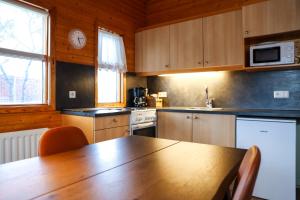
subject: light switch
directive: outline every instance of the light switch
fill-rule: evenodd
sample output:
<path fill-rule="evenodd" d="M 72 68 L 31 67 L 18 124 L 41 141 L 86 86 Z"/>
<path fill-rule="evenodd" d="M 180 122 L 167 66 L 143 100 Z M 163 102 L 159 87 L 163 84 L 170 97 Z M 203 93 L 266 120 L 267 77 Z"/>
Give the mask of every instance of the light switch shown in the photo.
<path fill-rule="evenodd" d="M 69 91 L 69 98 L 72 99 L 76 98 L 76 91 Z"/>

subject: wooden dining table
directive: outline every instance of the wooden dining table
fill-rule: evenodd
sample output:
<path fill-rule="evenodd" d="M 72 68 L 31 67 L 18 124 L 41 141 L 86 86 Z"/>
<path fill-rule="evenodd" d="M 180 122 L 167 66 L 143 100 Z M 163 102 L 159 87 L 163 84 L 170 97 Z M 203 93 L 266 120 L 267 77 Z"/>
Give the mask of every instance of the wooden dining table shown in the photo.
<path fill-rule="evenodd" d="M 245 150 L 202 144 L 138 136 L 129 136 L 89 145 L 80 149 L 44 157 L 37 157 L 0 165 L 0 199 L 79 199 L 130 200 L 151 199 L 155 200 L 160 199 L 197 199 L 201 200 L 222 199 L 227 189 L 234 179 L 246 151 Z"/>

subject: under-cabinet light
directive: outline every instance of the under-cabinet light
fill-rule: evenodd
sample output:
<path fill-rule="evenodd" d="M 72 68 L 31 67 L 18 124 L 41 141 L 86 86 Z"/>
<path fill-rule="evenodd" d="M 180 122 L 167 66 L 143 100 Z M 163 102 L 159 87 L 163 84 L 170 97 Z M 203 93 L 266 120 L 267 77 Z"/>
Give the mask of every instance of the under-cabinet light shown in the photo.
<path fill-rule="evenodd" d="M 185 73 L 169 74 L 165 74 L 159 75 L 157 76 L 163 77 L 167 77 L 182 78 L 186 78 L 201 77 L 212 78 L 216 78 L 222 76 L 223 76 L 224 72 L 198 72 L 194 73 Z"/>

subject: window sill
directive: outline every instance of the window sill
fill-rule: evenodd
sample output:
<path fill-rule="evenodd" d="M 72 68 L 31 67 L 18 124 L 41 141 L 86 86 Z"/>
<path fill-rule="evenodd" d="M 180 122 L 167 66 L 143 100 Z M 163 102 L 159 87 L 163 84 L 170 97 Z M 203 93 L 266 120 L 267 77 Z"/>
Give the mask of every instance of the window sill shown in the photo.
<path fill-rule="evenodd" d="M 10 114 L 17 113 L 40 112 L 55 111 L 55 109 L 53 105 L 43 104 L 39 104 L 37 105 L 14 105 L 0 106 L 0 114 Z"/>

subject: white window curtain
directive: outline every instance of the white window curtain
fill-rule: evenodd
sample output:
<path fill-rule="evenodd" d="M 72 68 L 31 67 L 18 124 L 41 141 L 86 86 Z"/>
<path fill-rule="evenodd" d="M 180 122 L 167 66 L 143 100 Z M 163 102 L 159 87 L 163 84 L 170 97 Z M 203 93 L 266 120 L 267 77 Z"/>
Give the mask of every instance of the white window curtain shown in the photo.
<path fill-rule="evenodd" d="M 102 69 L 105 69 L 117 72 L 125 72 L 127 71 L 126 58 L 124 45 L 123 38 L 119 35 L 102 30 L 99 30 L 98 35 L 98 67 Z"/>

